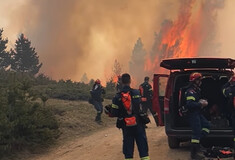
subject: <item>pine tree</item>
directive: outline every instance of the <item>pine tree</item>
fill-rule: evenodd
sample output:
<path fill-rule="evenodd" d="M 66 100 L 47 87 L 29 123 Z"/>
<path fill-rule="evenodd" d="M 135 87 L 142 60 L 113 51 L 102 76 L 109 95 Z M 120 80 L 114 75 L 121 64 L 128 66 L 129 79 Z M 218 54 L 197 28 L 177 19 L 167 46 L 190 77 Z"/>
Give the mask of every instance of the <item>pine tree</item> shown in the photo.
<path fill-rule="evenodd" d="M 7 46 L 6 46 L 8 42 L 8 41 L 7 39 L 3 39 L 2 35 L 3 31 L 3 29 L 0 29 L 0 69 L 6 69 L 9 65 L 10 67 L 10 56 L 8 52 L 6 50 Z"/>
<path fill-rule="evenodd" d="M 31 42 L 26 38 L 24 34 L 21 34 L 17 41 L 16 39 L 15 49 L 10 51 L 13 59 L 11 65 L 11 69 L 16 71 L 19 72 L 25 72 L 34 75 L 38 73 L 42 65 L 43 64 L 39 62 L 39 55 L 38 57 L 36 50 L 35 52 L 35 48 L 31 47 Z"/>
<path fill-rule="evenodd" d="M 145 76 L 144 66 L 145 64 L 146 52 L 144 48 L 144 46 L 141 40 L 141 38 L 139 38 L 136 43 L 132 52 L 132 55 L 131 60 L 129 64 L 131 74 L 132 74 L 134 79 L 137 83 L 137 85 L 143 81 L 143 77 Z"/>
<path fill-rule="evenodd" d="M 114 65 L 112 71 L 113 69 L 113 73 L 114 75 L 112 76 L 117 76 L 121 75 L 122 71 L 122 68 L 120 64 L 116 59 L 114 62 Z"/>
<path fill-rule="evenodd" d="M 86 73 L 84 73 L 81 79 L 81 83 L 82 82 L 86 84 L 89 82 L 88 78 Z"/>

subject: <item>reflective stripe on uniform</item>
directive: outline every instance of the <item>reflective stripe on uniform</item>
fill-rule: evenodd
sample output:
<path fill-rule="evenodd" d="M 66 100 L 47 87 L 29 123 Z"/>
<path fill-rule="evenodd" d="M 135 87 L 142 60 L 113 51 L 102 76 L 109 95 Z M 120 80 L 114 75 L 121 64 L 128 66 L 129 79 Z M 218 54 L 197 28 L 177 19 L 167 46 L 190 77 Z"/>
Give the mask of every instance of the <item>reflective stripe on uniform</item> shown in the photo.
<path fill-rule="evenodd" d="M 226 96 L 225 92 L 226 90 L 227 89 L 223 89 L 223 93 L 225 97 Z"/>
<path fill-rule="evenodd" d="M 201 142 L 197 139 L 191 139 L 191 143 L 199 143 Z"/>
<path fill-rule="evenodd" d="M 142 157 L 141 160 L 150 160 L 150 157 L 148 156 L 144 157 Z"/>
<path fill-rule="evenodd" d="M 127 158 L 124 160 L 133 160 L 133 158 Z"/>
<path fill-rule="evenodd" d="M 117 105 L 113 104 L 112 103 L 112 108 L 117 109 L 119 108 Z"/>
<path fill-rule="evenodd" d="M 235 143 L 235 138 L 233 140 Z"/>
<path fill-rule="evenodd" d="M 195 101 L 196 100 L 195 97 L 191 96 L 189 96 L 185 99 L 187 100 L 191 100 Z"/>
<path fill-rule="evenodd" d="M 136 96 L 132 96 L 132 98 L 140 98 L 140 95 L 134 95 Z"/>
<path fill-rule="evenodd" d="M 202 131 L 204 131 L 208 133 L 210 132 L 208 128 L 202 128 Z"/>
<path fill-rule="evenodd" d="M 151 88 L 148 90 L 151 91 L 153 89 Z"/>

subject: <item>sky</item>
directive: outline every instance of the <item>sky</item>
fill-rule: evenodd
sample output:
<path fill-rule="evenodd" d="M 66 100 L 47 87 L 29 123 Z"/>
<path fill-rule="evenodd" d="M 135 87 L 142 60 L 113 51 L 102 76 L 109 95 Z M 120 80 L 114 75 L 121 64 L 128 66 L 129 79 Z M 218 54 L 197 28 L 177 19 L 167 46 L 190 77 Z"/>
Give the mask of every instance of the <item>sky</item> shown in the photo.
<path fill-rule="evenodd" d="M 173 21 L 177 19 L 181 9 L 180 4 L 191 0 L 111 0 L 37 0 L 0 0 L 0 16 L 1 14 L 0 28 L 4 29 L 4 37 L 9 38 L 8 49 L 13 48 L 15 41 L 20 33 L 24 33 L 31 41 L 36 50 L 43 65 L 40 71 L 56 80 L 63 79 L 71 79 L 75 81 L 79 81 L 84 73 L 87 73 L 88 78 L 107 80 L 112 75 L 112 67 L 116 58 L 122 66 L 124 72 L 129 72 L 129 63 L 134 45 L 139 37 L 141 37 L 146 52 L 150 52 L 154 41 L 154 33 L 158 33 L 164 20 L 169 19 Z M 211 52 L 210 48 L 198 56 L 230 57 L 235 59 L 235 31 L 235 20 L 233 16 L 235 15 L 235 0 L 224 0 L 224 4 L 221 8 L 214 11 L 213 26 L 208 26 L 214 28 L 213 37 L 214 47 L 218 48 L 218 52 Z M 191 8 L 196 8 L 199 3 L 202 3 L 206 0 L 198 0 Z M 215 3 L 222 0 L 209 0 Z M 203 19 L 198 19 L 198 21 L 203 21 Z M 207 22 L 202 23 L 207 25 Z"/>

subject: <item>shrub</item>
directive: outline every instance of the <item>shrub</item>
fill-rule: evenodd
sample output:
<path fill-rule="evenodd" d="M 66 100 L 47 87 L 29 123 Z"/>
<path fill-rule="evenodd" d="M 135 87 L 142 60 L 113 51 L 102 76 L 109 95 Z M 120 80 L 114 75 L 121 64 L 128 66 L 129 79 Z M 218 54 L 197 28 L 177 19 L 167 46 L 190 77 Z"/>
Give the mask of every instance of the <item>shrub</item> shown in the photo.
<path fill-rule="evenodd" d="M 1 88 L 0 93 L 0 147 L 0 155 L 1 155 L 25 148 L 34 149 L 41 145 L 46 146 L 52 142 L 57 138 L 59 134 L 58 127 L 59 127 L 54 115 L 52 113 L 49 108 L 45 107 L 38 103 L 33 101 L 34 98 L 30 92 L 30 82 L 28 81 L 23 82 L 15 81 L 7 86 L 9 87 Z"/>

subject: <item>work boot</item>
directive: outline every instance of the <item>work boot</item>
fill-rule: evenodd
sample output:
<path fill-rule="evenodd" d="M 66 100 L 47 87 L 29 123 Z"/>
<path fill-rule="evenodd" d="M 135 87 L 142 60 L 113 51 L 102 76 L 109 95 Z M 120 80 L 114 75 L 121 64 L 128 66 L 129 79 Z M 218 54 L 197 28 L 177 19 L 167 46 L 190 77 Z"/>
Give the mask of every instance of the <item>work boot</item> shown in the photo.
<path fill-rule="evenodd" d="M 95 119 L 95 120 L 97 123 L 101 123 L 102 122 L 101 119 L 101 113 L 97 113 L 97 115 Z"/>
<path fill-rule="evenodd" d="M 202 155 L 201 155 L 198 153 L 200 148 L 200 144 L 196 144 L 192 143 L 191 146 L 191 159 L 194 160 L 203 160 L 206 158 Z"/>

